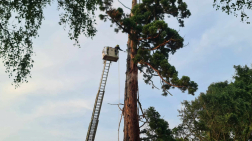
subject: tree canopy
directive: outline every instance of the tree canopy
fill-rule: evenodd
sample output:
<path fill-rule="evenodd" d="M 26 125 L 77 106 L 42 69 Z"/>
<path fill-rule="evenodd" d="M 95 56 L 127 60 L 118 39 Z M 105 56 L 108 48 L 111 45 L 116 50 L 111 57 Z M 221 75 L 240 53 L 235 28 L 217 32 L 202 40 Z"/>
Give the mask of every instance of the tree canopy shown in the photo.
<path fill-rule="evenodd" d="M 123 8 L 113 8 L 112 5 L 113 0 L 87 0 L 57 0 L 58 4 L 58 9 L 62 9 L 66 13 L 61 14 L 59 24 L 62 25 L 70 25 L 69 36 L 70 40 L 75 40 L 75 45 L 79 46 L 78 41 L 78 37 L 82 33 L 88 37 L 93 37 L 97 31 L 94 26 L 95 22 L 95 12 L 98 6 L 101 11 L 105 11 L 105 14 L 100 15 L 101 20 L 106 21 L 108 18 L 112 23 L 116 24 L 115 32 L 121 31 L 125 33 L 129 34 L 130 39 L 134 40 L 137 44 L 137 54 L 134 58 L 135 63 L 139 63 L 138 68 L 144 73 L 145 83 L 154 85 L 152 79 L 153 76 L 158 76 L 161 78 L 163 95 L 169 94 L 168 89 L 177 87 L 183 92 L 187 90 L 189 94 L 194 94 L 198 85 L 187 76 L 183 76 L 180 80 L 178 77 L 178 73 L 175 68 L 168 61 L 169 55 L 174 53 L 179 49 L 184 47 L 183 44 L 184 39 L 179 35 L 177 31 L 169 27 L 167 23 L 165 23 L 164 18 L 166 16 L 172 16 L 177 18 L 180 25 L 183 28 L 184 24 L 183 18 L 188 18 L 191 14 L 187 8 L 187 4 L 181 0 L 143 0 L 142 3 L 136 5 L 132 10 L 133 16 L 124 13 Z M 0 49 L 0 54 L 6 68 L 6 72 L 11 76 L 16 73 L 14 81 L 17 87 L 22 82 L 28 82 L 27 77 L 31 76 L 30 70 L 33 66 L 34 61 L 32 59 L 33 51 L 32 40 L 39 36 L 37 31 L 41 26 L 43 18 L 44 20 L 43 12 L 44 8 L 52 3 L 54 0 L 40 0 L 36 1 L 20 0 L 14 0 L 12 1 L 4 0 L 0 2 L 0 40 L 1 44 Z M 10 21 L 13 17 L 17 20 L 17 24 L 10 24 Z M 130 32 L 132 29 L 133 33 Z"/>
<path fill-rule="evenodd" d="M 238 16 L 237 12 L 240 11 L 241 13 L 241 21 L 243 22 L 245 18 L 245 22 L 249 17 L 244 10 L 246 9 L 250 10 L 252 7 L 252 0 L 214 0 L 213 7 L 216 7 L 216 10 L 220 10 L 221 8 L 222 12 L 228 13 L 226 14 L 230 15 L 228 14 L 233 14 L 237 17 Z M 247 24 L 250 24 L 250 22 L 247 22 Z"/>
<path fill-rule="evenodd" d="M 17 88 L 21 82 L 28 82 L 27 77 L 31 77 L 30 71 L 33 66 L 34 60 L 33 62 L 32 55 L 34 54 L 33 49 L 33 39 L 39 37 L 38 32 L 42 24 L 44 18 L 44 14 L 43 14 L 45 7 L 50 6 L 54 0 L 1 0 L 0 3 L 0 55 L 6 68 L 6 73 L 9 73 L 10 78 L 15 72 L 15 76 L 14 83 Z M 78 41 L 79 35 L 83 34 L 88 37 L 93 37 L 97 31 L 94 26 L 95 22 L 96 22 L 94 17 L 97 6 L 102 4 L 102 0 L 57 0 L 58 4 L 58 10 L 63 9 L 64 13 L 60 14 L 60 19 L 59 24 L 64 26 L 68 25 L 70 27 L 69 32 L 69 38 L 76 41 L 75 45 L 79 46 Z M 13 18 L 16 23 L 12 22 Z"/>
<path fill-rule="evenodd" d="M 161 115 L 156 111 L 154 107 L 150 107 L 143 113 L 145 113 L 145 117 L 147 121 L 147 123 L 144 129 L 142 131 L 141 129 L 141 134 L 145 135 L 147 137 L 142 137 L 141 140 L 144 141 L 175 141 L 173 134 L 171 129 L 169 129 L 169 123 L 159 116 Z"/>
<path fill-rule="evenodd" d="M 176 129 L 177 133 L 176 135 L 180 137 L 187 138 L 191 137 L 197 140 L 221 140 L 225 141 L 232 140 L 245 140 L 252 139 L 252 70 L 246 66 L 243 67 L 239 66 L 234 66 L 237 74 L 233 77 L 235 82 L 228 83 L 227 81 L 210 84 L 206 93 L 201 93 L 199 97 L 192 101 L 185 101 L 182 103 L 185 107 L 184 109 L 179 111 L 182 122 Z"/>
<path fill-rule="evenodd" d="M 144 79 L 147 84 L 151 84 L 155 87 L 152 80 L 153 76 L 157 76 L 161 78 L 163 94 L 165 96 L 169 94 L 168 89 L 177 87 L 183 92 L 187 90 L 189 94 L 193 94 L 197 89 L 198 85 L 187 76 L 182 76 L 181 80 L 178 77 L 178 73 L 175 68 L 168 61 L 169 55 L 173 54 L 179 49 L 184 47 L 183 44 L 184 39 L 179 35 L 177 31 L 169 27 L 167 23 L 165 23 L 164 18 L 165 16 L 169 17 L 170 16 L 176 17 L 181 27 L 184 27 L 184 20 L 182 19 L 188 18 L 191 14 L 187 8 L 187 4 L 181 0 L 143 0 L 142 3 L 136 5 L 132 10 L 133 17 L 125 13 L 122 8 L 114 8 L 106 6 L 105 5 L 100 7 L 101 10 L 106 11 L 106 14 L 101 14 L 100 17 L 103 21 L 109 20 L 116 25 L 115 31 L 117 32 L 121 31 L 128 34 L 130 39 L 134 41 L 137 45 L 136 49 L 137 53 L 134 57 L 134 62 L 137 63 L 140 70 L 144 75 Z"/>

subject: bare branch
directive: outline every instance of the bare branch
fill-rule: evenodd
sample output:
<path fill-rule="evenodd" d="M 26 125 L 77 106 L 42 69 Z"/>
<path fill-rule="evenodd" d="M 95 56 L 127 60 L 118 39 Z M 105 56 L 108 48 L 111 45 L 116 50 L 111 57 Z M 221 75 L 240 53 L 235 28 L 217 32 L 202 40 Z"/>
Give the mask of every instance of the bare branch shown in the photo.
<path fill-rule="evenodd" d="M 155 88 L 159 90 L 159 88 L 157 88 L 154 84 L 152 80 L 150 80 L 153 88 Z"/>
<path fill-rule="evenodd" d="M 185 47 L 189 45 L 189 41 L 188 44 L 182 47 Z"/>
<path fill-rule="evenodd" d="M 146 121 L 146 122 L 143 123 L 139 128 L 143 127 L 146 123 L 150 123 Z"/>
<path fill-rule="evenodd" d="M 170 94 L 172 96 L 173 96 L 167 89 L 166 92 Z"/>
<path fill-rule="evenodd" d="M 120 125 L 123 114 L 122 112 L 121 117 L 119 122 L 118 131 L 118 141 L 119 141 L 119 135 Z"/>
<path fill-rule="evenodd" d="M 119 4 L 120 3 L 126 8 L 130 10 L 131 10 L 129 7 L 125 6 L 122 2 L 118 0 Z"/>
<path fill-rule="evenodd" d="M 121 109 L 119 105 L 125 105 L 120 103 L 121 104 L 113 104 L 107 103 L 110 105 L 118 105 L 118 108 L 122 111 L 124 110 L 122 109 Z"/>
<path fill-rule="evenodd" d="M 122 110 L 118 104 L 118 108 L 122 111 L 123 111 L 123 108 Z"/>
<path fill-rule="evenodd" d="M 119 105 L 117 106 L 121 105 L 125 105 L 120 103 L 121 104 L 115 104 L 107 103 L 110 105 Z"/>
<path fill-rule="evenodd" d="M 143 116 L 146 120 L 147 122 L 147 120 L 144 113 L 142 109 L 141 103 L 140 103 L 139 99 L 137 100 L 140 108 L 143 115 Z"/>

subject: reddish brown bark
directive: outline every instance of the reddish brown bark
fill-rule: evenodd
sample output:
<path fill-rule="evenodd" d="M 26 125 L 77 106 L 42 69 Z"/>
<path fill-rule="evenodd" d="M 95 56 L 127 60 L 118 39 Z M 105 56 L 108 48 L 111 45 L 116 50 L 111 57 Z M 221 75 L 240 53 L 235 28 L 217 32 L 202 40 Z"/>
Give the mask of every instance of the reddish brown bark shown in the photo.
<path fill-rule="evenodd" d="M 140 141 L 140 139 L 139 132 L 140 134 L 139 127 L 139 122 L 137 108 L 137 101 L 138 81 L 138 72 L 137 63 L 136 65 L 133 61 L 133 59 L 136 54 L 136 41 L 128 39 L 128 52 L 127 63 L 125 91 L 124 106 L 124 141 Z M 132 0 L 132 8 L 136 5 L 137 1 L 136 0 Z M 130 32 L 133 33 L 133 32 L 134 31 Z M 132 17 L 132 12 L 131 15 Z"/>

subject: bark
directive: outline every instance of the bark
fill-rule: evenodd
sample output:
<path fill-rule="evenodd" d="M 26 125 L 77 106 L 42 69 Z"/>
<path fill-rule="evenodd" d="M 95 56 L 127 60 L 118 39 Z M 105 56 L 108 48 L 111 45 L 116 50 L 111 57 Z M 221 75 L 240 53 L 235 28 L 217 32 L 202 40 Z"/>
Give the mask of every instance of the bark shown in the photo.
<path fill-rule="evenodd" d="M 127 63 L 125 91 L 124 104 L 124 141 L 140 141 L 140 135 L 139 137 L 140 132 L 139 127 L 139 122 L 137 110 L 137 102 L 138 82 L 138 72 L 137 63 L 136 65 L 133 61 L 133 59 L 136 54 L 136 41 L 129 39 L 128 40 L 128 50 Z M 137 0 L 132 0 L 132 8 L 137 4 Z M 133 33 L 133 31 L 130 32 Z M 132 12 L 131 15 L 132 17 Z"/>

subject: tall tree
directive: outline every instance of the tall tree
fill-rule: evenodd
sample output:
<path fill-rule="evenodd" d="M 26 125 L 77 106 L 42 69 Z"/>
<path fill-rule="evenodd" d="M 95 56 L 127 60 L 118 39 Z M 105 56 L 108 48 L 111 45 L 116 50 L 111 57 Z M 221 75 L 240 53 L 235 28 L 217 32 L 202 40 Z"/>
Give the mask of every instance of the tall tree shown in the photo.
<path fill-rule="evenodd" d="M 213 6 L 214 8 L 216 5 L 216 10 L 220 10 L 221 7 L 222 12 L 224 12 L 228 14 L 229 16 L 229 14 L 233 14 L 237 17 L 238 16 L 237 12 L 240 11 L 241 13 L 241 21 L 243 22 L 245 17 L 245 21 L 250 17 L 248 16 L 247 15 L 244 11 L 246 9 L 250 10 L 252 7 L 252 0 L 214 0 Z M 247 24 L 250 24 L 250 22 L 247 22 Z"/>
<path fill-rule="evenodd" d="M 137 42 L 130 36 L 132 35 L 136 35 L 136 32 L 129 26 L 132 24 L 136 25 L 136 22 L 129 18 L 134 16 L 134 12 L 133 14 L 132 10 L 130 16 L 125 18 L 125 20 L 121 19 L 120 20 L 122 26 L 124 24 L 128 26 L 123 28 L 128 28 L 128 39 L 127 48 L 128 52 L 127 59 L 126 80 L 125 88 L 124 105 L 124 109 L 123 113 L 124 117 L 124 141 L 140 141 L 140 137 L 139 122 L 137 108 L 137 101 L 138 81 L 138 69 L 136 63 L 134 63 L 133 59 L 137 52 Z M 137 0 L 132 0 L 132 8 L 136 7 L 137 1 Z M 129 21 L 127 24 L 127 20 Z"/>
<path fill-rule="evenodd" d="M 94 12 L 98 5 L 100 10 L 106 13 L 99 15 L 102 21 L 109 20 L 116 25 L 115 32 L 121 31 L 128 34 L 128 52 L 126 78 L 125 98 L 124 103 L 124 141 L 139 141 L 139 121 L 137 109 L 138 76 L 138 70 L 142 71 L 144 75 L 144 79 L 147 84 L 151 83 L 154 86 L 152 79 L 155 76 L 160 77 L 162 85 L 163 95 L 169 94 L 168 89 L 178 87 L 183 93 L 188 89 L 188 93 L 193 95 L 197 88 L 197 84 L 188 77 L 183 75 L 181 79 L 178 78 L 178 73 L 175 68 L 168 61 L 169 55 L 175 53 L 178 49 L 183 48 L 183 43 L 184 39 L 179 35 L 177 31 L 169 27 L 164 20 L 165 15 L 176 17 L 181 27 L 184 26 L 183 18 L 188 18 L 191 14 L 187 8 L 187 4 L 181 0 L 144 0 L 138 5 L 136 0 L 132 0 L 132 5 L 131 14 L 125 14 L 122 8 L 112 8 L 112 0 L 58 0 L 58 9 L 62 8 L 66 11 L 61 16 L 60 24 L 69 24 L 70 28 L 69 35 L 70 39 L 75 40 L 78 46 L 78 37 L 83 32 L 87 37 L 91 37 L 95 36 L 96 30 L 93 25 L 95 23 Z M 1 39 L 1 56 L 6 58 L 5 64 L 11 76 L 13 72 L 17 71 L 16 79 L 13 80 L 17 84 L 23 81 L 27 81 L 26 78 L 30 73 L 33 61 L 31 60 L 32 50 L 32 38 L 38 36 L 37 31 L 41 25 L 43 17 L 43 8 L 51 4 L 52 0 L 40 0 L 36 1 L 28 0 L 16 0 L 12 1 L 4 0 L 0 2 L 1 21 Z M 18 22 L 24 20 L 25 24 L 25 28 L 21 27 L 16 31 L 8 30 L 9 20 L 14 11 L 16 11 Z M 10 69 L 12 66 L 13 70 Z"/>
<path fill-rule="evenodd" d="M 185 137 L 194 137 L 195 140 L 202 140 L 206 141 L 219 140 L 227 141 L 232 140 L 245 140 L 252 139 L 252 69 L 247 67 L 235 66 L 236 71 L 236 75 L 233 77 L 235 82 L 228 83 L 227 81 L 215 83 L 211 84 L 208 88 L 206 94 L 202 93 L 199 97 L 192 101 L 191 102 L 185 101 L 181 104 L 184 104 L 185 108 L 179 111 L 180 112 L 180 116 L 183 122 L 176 129 L 178 137 L 182 135 Z"/>
<path fill-rule="evenodd" d="M 169 93 L 168 90 L 176 87 L 183 91 L 188 90 L 188 94 L 193 94 L 197 89 L 197 83 L 190 81 L 190 77 L 184 76 L 180 79 L 178 77 L 178 73 L 173 65 L 172 67 L 168 61 L 169 53 L 174 54 L 179 49 L 183 47 L 183 39 L 176 30 L 169 28 L 167 24 L 164 21 L 164 16 L 169 14 L 177 18 L 181 26 L 184 26 L 183 18 L 189 17 L 191 13 L 187 8 L 186 3 L 181 0 L 177 1 L 178 6 L 175 5 L 176 0 L 144 0 L 138 5 L 136 0 L 132 0 L 132 9 L 130 15 L 126 15 L 121 8 L 113 9 L 113 8 L 107 11 L 108 16 L 106 15 L 99 16 L 103 18 L 109 17 L 112 23 L 116 23 L 117 27 L 115 31 L 121 30 L 129 35 L 128 46 L 127 71 L 126 72 L 126 84 L 124 106 L 124 141 L 139 141 L 139 121 L 137 111 L 138 69 L 144 73 L 145 82 L 154 85 L 152 79 L 153 76 L 157 76 L 161 78 L 163 93 L 164 97 Z"/>

